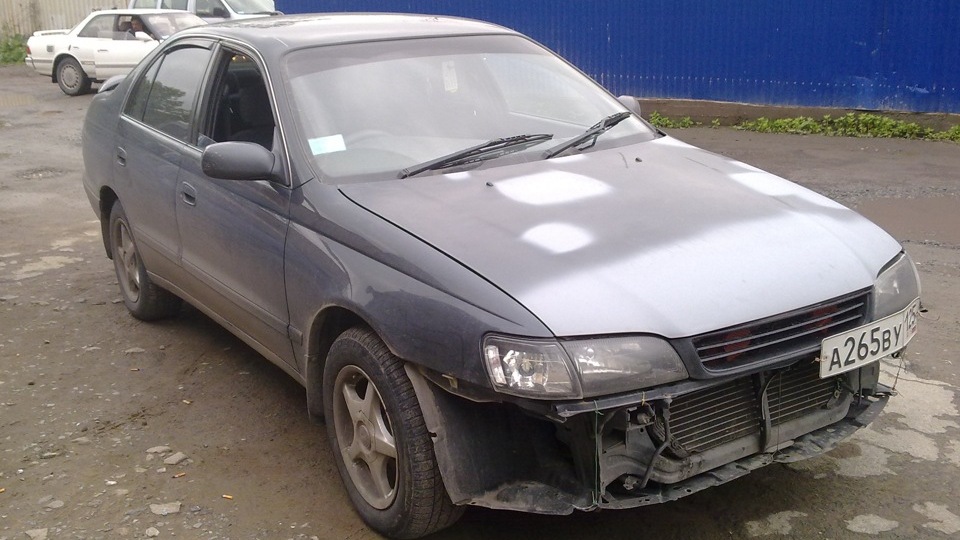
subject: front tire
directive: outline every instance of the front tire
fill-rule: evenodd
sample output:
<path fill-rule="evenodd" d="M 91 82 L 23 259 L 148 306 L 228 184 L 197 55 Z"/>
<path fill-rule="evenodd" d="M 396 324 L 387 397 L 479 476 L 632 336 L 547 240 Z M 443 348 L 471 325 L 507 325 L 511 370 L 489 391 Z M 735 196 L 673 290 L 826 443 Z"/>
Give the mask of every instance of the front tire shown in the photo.
<path fill-rule="evenodd" d="M 57 66 L 57 81 L 60 88 L 64 93 L 70 96 L 75 96 L 87 93 L 90 89 L 92 80 L 86 74 L 77 60 L 71 57 L 62 60 Z"/>
<path fill-rule="evenodd" d="M 353 328 L 343 333 L 332 345 L 324 371 L 323 392 L 328 435 L 341 477 L 355 508 L 365 522 L 374 529 L 392 538 L 418 538 L 451 525 L 463 514 L 463 508 L 453 505 L 442 482 L 433 448 L 414 390 L 400 359 L 394 356 L 373 332 L 364 328 Z"/>
<path fill-rule="evenodd" d="M 154 284 L 150 279 L 139 254 L 129 221 L 119 201 L 115 201 L 111 210 L 109 220 L 109 239 L 113 261 L 124 304 L 135 318 L 146 321 L 156 320 L 173 316 L 179 312 L 181 305 L 180 298 Z"/>

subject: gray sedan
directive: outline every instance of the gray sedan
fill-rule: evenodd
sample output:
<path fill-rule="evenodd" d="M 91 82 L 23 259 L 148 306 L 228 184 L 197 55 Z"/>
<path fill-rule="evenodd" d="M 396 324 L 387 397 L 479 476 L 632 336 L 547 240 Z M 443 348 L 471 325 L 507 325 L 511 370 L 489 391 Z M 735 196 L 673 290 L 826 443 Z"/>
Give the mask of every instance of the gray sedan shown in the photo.
<path fill-rule="evenodd" d="M 686 145 L 643 122 L 635 99 L 615 98 L 569 64 L 523 35 L 494 25 L 449 17 L 353 14 L 269 18 L 189 29 L 169 38 L 122 81 L 110 81 L 93 100 L 83 129 L 84 187 L 101 223 L 106 254 L 113 260 L 125 305 L 140 320 L 175 316 L 184 300 L 213 318 L 305 386 L 309 415 L 325 421 L 343 482 L 357 511 L 371 527 L 392 537 L 415 538 L 451 525 L 468 505 L 552 514 L 663 503 L 736 478 L 767 464 L 802 459 L 827 450 L 878 415 L 891 391 L 878 382 L 880 358 L 899 358 L 916 331 L 920 289 L 915 267 L 895 239 L 847 208 L 760 169 Z"/>

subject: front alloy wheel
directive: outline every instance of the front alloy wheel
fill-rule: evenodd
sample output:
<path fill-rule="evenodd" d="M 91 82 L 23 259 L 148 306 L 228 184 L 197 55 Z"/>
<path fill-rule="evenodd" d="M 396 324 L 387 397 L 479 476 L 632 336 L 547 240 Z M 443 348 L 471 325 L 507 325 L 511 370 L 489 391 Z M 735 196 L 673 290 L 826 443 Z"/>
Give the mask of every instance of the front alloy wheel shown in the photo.
<path fill-rule="evenodd" d="M 372 528 L 392 538 L 415 538 L 426 535 L 451 525 L 462 515 L 463 509 L 452 504 L 444 486 L 433 449 L 433 442 L 427 430 L 416 394 L 404 368 L 404 362 L 392 354 L 383 342 L 370 329 L 357 327 L 346 331 L 333 342 L 327 357 L 323 380 L 324 414 L 328 421 L 327 433 L 342 480 L 358 514 Z"/>
<path fill-rule="evenodd" d="M 347 366 L 339 372 L 334 387 L 333 420 L 340 453 L 352 482 L 361 496 L 371 506 L 379 510 L 387 509 L 396 497 L 398 476 L 396 443 L 390 421 L 377 388 L 363 370 L 355 366 Z"/>

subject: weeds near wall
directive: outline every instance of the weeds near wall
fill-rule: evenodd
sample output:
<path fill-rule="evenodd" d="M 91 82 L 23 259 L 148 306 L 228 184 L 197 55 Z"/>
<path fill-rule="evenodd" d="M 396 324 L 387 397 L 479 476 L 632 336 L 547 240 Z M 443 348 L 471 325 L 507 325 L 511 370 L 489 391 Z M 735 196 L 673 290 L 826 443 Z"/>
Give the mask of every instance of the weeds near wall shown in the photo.
<path fill-rule="evenodd" d="M 838 117 L 827 115 L 819 119 L 805 116 L 779 119 L 770 119 L 763 117 L 753 120 L 744 121 L 734 126 L 735 129 L 765 133 L 812 134 L 831 136 L 918 139 L 960 142 L 960 125 L 956 125 L 945 131 L 940 131 L 912 122 L 908 122 L 870 113 L 849 113 Z M 656 127 L 669 128 L 685 128 L 701 125 L 687 117 L 672 119 L 653 112 L 648 120 Z M 720 124 L 719 119 L 714 119 L 710 125 L 717 128 Z"/>
<path fill-rule="evenodd" d="M 677 119 L 672 119 L 662 115 L 656 111 L 655 111 L 650 114 L 648 120 L 654 127 L 671 129 L 672 128 L 687 128 L 701 125 L 700 123 L 694 121 L 688 116 Z"/>
<path fill-rule="evenodd" d="M 26 39 L 23 35 L 9 33 L 5 27 L 0 34 L 0 64 L 9 64 L 22 63 L 26 56 Z"/>

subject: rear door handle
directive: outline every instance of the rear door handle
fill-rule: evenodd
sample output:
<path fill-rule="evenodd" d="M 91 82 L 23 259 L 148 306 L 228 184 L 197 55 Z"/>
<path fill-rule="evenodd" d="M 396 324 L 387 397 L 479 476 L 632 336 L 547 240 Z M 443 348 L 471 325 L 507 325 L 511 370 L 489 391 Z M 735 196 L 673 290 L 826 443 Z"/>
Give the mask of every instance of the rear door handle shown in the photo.
<path fill-rule="evenodd" d="M 126 153 L 124 147 L 117 147 L 116 154 L 117 164 L 123 168 L 126 164 Z"/>
<path fill-rule="evenodd" d="M 192 206 L 196 206 L 196 189 L 189 184 L 185 183 L 181 183 L 180 188 L 180 192 L 181 198 L 185 204 Z"/>

